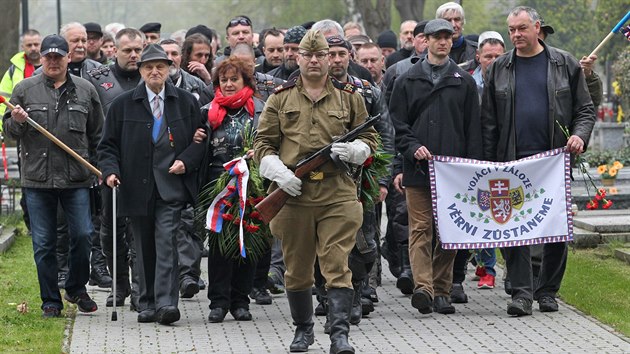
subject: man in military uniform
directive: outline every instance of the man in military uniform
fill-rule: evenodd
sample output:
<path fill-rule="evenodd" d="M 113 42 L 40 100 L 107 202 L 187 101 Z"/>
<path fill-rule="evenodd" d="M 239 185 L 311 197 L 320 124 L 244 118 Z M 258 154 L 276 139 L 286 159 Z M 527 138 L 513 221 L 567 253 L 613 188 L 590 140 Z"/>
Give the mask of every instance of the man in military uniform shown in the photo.
<path fill-rule="evenodd" d="M 298 59 L 300 74 L 278 88 L 268 100 L 261 117 L 254 145 L 256 161 L 260 163 L 260 174 L 272 181 L 271 190 L 279 188 L 292 196 L 270 224 L 272 234 L 281 239 L 286 266 L 285 281 L 292 318 L 297 327 L 290 351 L 306 351 L 314 341 L 312 296 L 311 291 L 314 281 L 313 269 L 317 257 L 328 288 L 331 353 L 354 353 L 354 348 L 348 343 L 349 321 L 353 298 L 352 275 L 348 265 L 348 258 L 362 221 L 362 208 L 357 199 L 356 185 L 350 176 L 330 161 L 302 181 L 291 172 L 299 160 L 306 157 L 332 142 L 334 137 L 342 135 L 364 122 L 367 116 L 364 103 L 355 86 L 339 82 L 328 75 L 328 44 L 320 31 L 308 31 L 300 43 Z M 364 162 L 377 145 L 376 131 L 370 128 L 352 142 L 332 144 L 332 150 L 344 162 L 358 165 Z M 304 225 L 301 233 L 295 234 L 295 225 Z"/>

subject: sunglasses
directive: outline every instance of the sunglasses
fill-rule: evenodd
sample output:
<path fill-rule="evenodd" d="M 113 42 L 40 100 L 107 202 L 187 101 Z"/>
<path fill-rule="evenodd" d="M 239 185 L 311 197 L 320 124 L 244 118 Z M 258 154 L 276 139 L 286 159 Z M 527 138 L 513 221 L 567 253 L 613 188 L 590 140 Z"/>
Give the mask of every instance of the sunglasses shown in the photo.
<path fill-rule="evenodd" d="M 242 17 L 238 17 L 233 19 L 229 22 L 228 28 L 230 28 L 239 25 L 248 26 L 252 27 L 252 23 L 251 22 L 248 18 Z"/>

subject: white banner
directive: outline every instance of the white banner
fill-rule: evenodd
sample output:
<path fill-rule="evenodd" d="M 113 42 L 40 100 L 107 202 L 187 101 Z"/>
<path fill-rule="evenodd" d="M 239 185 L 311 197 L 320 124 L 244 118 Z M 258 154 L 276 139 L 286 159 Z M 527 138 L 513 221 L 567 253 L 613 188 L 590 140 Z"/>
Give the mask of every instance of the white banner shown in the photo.
<path fill-rule="evenodd" d="M 438 235 L 445 249 L 473 249 L 516 246 L 569 241 L 573 240 L 573 223 L 571 209 L 570 170 L 570 155 L 562 149 L 555 149 L 519 160 L 499 163 L 444 156 L 435 156 L 429 163 L 433 209 L 433 213 Z"/>

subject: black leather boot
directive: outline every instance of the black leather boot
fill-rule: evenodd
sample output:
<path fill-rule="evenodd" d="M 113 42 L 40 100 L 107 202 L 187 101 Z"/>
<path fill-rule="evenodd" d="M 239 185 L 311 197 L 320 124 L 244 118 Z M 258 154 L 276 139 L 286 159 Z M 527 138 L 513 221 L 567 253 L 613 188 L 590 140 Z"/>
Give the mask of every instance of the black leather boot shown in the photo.
<path fill-rule="evenodd" d="M 400 244 L 399 247 L 400 251 L 401 273 L 396 283 L 396 286 L 403 294 L 408 295 L 413 294 L 414 284 L 412 272 L 410 262 L 408 244 Z"/>
<path fill-rule="evenodd" d="M 290 352 L 308 352 L 308 347 L 314 343 L 314 332 L 312 291 L 309 288 L 308 290 L 298 291 L 287 291 L 287 296 L 289 303 L 292 318 L 296 327 L 294 338 L 290 346 Z"/>
<path fill-rule="evenodd" d="M 350 313 L 352 309 L 354 290 L 349 288 L 332 288 L 328 290 L 328 304 L 329 308 L 328 314 L 330 322 L 330 338 L 331 342 L 330 351 L 331 354 L 342 354 L 355 353 L 354 348 L 348 343 L 349 323 Z"/>
<path fill-rule="evenodd" d="M 362 282 L 353 282 L 353 286 L 354 292 L 350 320 L 350 324 L 357 325 L 361 322 L 362 315 L 361 290 L 362 286 Z"/>

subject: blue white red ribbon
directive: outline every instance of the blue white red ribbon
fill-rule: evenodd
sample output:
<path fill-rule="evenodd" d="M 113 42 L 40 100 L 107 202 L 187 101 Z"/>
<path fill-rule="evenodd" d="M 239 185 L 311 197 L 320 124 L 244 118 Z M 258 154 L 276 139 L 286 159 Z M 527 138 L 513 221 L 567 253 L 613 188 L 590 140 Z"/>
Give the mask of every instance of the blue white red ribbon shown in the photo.
<path fill-rule="evenodd" d="M 247 187 L 249 176 L 249 171 L 245 157 L 239 157 L 228 162 L 223 165 L 231 177 L 226 186 L 214 199 L 207 212 L 206 221 L 206 228 L 217 233 L 221 233 L 222 227 L 224 210 L 230 199 L 237 193 L 239 202 L 239 244 L 241 257 L 245 258 L 246 256 L 244 241 L 244 235 L 243 224 L 245 213 L 245 209 L 247 198 Z"/>

